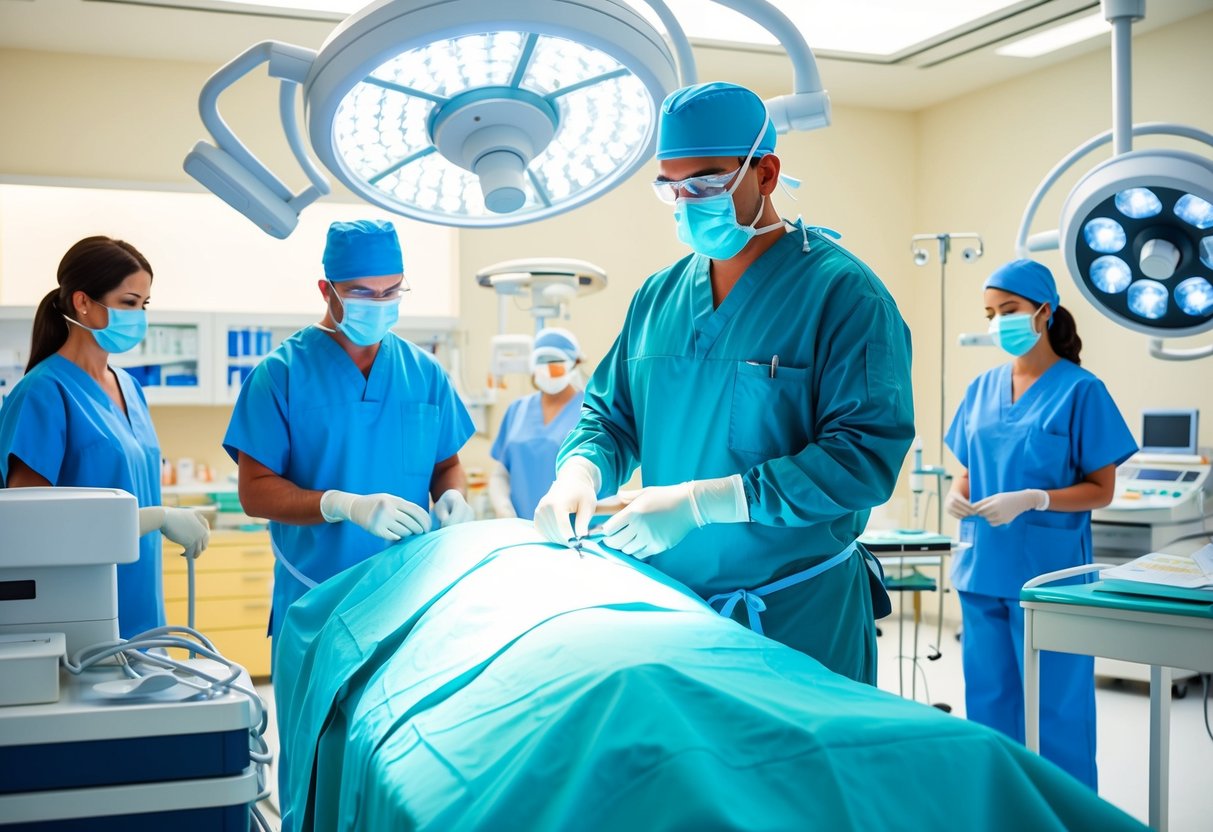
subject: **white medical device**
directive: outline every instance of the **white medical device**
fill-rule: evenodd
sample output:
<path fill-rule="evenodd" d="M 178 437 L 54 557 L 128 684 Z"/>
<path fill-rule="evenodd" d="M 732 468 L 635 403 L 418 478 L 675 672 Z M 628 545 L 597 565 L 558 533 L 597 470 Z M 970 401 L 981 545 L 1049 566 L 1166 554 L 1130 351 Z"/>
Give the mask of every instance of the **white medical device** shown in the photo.
<path fill-rule="evenodd" d="M 118 639 L 117 563 L 133 563 L 138 557 L 138 508 L 135 496 L 117 489 L 71 488 L 0 489 L 0 635 L 19 633 L 64 633 L 67 655 L 91 645 Z"/>

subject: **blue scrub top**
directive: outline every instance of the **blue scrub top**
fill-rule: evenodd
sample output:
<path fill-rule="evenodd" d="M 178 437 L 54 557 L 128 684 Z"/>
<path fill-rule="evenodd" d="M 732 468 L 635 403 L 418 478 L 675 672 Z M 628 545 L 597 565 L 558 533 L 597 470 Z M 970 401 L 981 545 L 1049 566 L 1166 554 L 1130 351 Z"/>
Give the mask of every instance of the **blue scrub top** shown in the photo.
<path fill-rule="evenodd" d="M 310 326 L 292 335 L 256 367 L 242 388 L 224 440 L 224 448 L 235 461 L 241 451 L 302 489 L 317 490 L 337 489 L 357 494 L 390 493 L 427 508 L 434 464 L 455 455 L 474 431 L 471 419 L 440 364 L 430 354 L 390 333 L 383 340 L 367 378 L 330 334 Z M 321 582 L 387 547 L 390 543 L 347 521 L 300 526 L 270 522 L 271 539 L 281 554 L 312 581 Z M 307 588 L 276 562 L 271 632 L 275 632 L 288 606 L 304 594 Z"/>
<path fill-rule="evenodd" d="M 1011 402 L 1011 364 L 1002 365 L 984 373 L 972 382 L 947 434 L 946 443 L 970 475 L 970 499 L 974 503 L 993 494 L 1030 488 L 1053 490 L 1078 484 L 1089 474 L 1108 465 L 1119 465 L 1137 451 L 1136 443 L 1104 384 L 1088 371 L 1062 358 L 1047 370 L 1016 402 Z M 960 523 L 960 540 L 972 546 L 960 551 L 954 559 L 953 580 L 958 590 L 1005 598 L 1018 598 L 1022 585 L 1031 578 L 1047 572 L 1092 562 L 1090 512 L 1030 511 L 1003 526 L 995 527 L 980 517 L 967 518 Z"/>
<path fill-rule="evenodd" d="M 621 334 L 588 383 L 579 423 L 563 445 L 559 459 L 584 455 L 604 476 L 600 496 L 613 495 L 639 465 L 645 487 L 741 474 L 753 523 L 715 524 L 692 532 L 678 545 L 649 562 L 704 596 L 761 586 L 821 563 L 848 547 L 864 529 L 871 507 L 887 501 L 913 436 L 909 331 L 885 287 L 862 261 L 825 236 L 809 229 L 806 240 L 799 228 L 786 234 L 751 264 L 719 306 L 714 306 L 709 259 L 695 253 L 649 278 L 633 298 Z M 833 622 L 831 609 L 814 612 Z"/>
<path fill-rule="evenodd" d="M 536 506 L 554 481 L 557 454 L 561 444 L 578 421 L 584 394 L 579 390 L 550 422 L 544 425 L 541 392 L 513 401 L 507 410 L 491 450 L 491 456 L 505 467 L 510 477 L 510 498 L 517 516 L 526 519 L 533 519 Z"/>
<path fill-rule="evenodd" d="M 0 410 L 0 481 L 7 483 L 11 455 L 55 486 L 115 488 L 134 494 L 140 507 L 160 506 L 160 449 L 141 386 L 124 370 L 112 367 L 127 405 L 125 413 L 83 369 L 57 353 L 38 364 L 18 382 Z M 120 635 L 125 638 L 165 624 L 161 574 L 161 536 L 157 531 L 140 537 L 138 561 L 117 566 Z"/>

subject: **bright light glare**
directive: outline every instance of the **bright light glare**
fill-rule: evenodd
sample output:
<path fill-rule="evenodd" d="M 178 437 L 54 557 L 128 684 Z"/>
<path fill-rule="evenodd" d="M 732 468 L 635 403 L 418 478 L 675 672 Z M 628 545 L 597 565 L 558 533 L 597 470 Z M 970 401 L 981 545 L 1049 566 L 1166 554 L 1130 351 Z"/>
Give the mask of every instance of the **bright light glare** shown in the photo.
<path fill-rule="evenodd" d="M 477 177 L 434 152 L 428 123 L 437 104 L 430 97 L 449 99 L 468 90 L 490 86 L 509 87 L 528 36 L 520 32 L 498 32 L 439 41 L 395 57 L 380 66 L 346 95 L 335 114 L 333 130 L 338 154 L 351 173 L 395 200 L 439 215 L 488 216 Z M 560 38 L 539 36 L 518 88 L 549 98 L 559 114 L 559 125 L 551 142 L 531 161 L 525 183 L 527 202 L 517 213 L 523 214 L 574 198 L 628 164 L 642 146 L 653 117 L 652 103 L 643 83 L 604 52 Z M 580 82 L 599 80 L 565 94 L 560 91 Z"/>
<path fill-rule="evenodd" d="M 1132 273 L 1127 263 L 1119 257 L 1111 256 L 1103 256 L 1096 259 L 1090 267 L 1090 275 L 1092 283 L 1103 292 L 1111 294 L 1120 293 L 1128 287 L 1132 280 Z"/>
<path fill-rule="evenodd" d="M 1083 230 L 1083 235 L 1087 245 L 1093 250 L 1099 253 L 1106 254 L 1114 253 L 1121 250 L 1126 244 L 1126 235 L 1122 226 L 1110 218 L 1098 217 L 1088 221 Z"/>
<path fill-rule="evenodd" d="M 1135 282 L 1128 288 L 1128 303 L 1129 309 L 1141 317 L 1149 319 L 1157 319 L 1166 314 L 1168 302 L 1168 293 L 1166 287 L 1155 281 L 1142 279 Z"/>
<path fill-rule="evenodd" d="M 1141 219 L 1151 217 L 1161 213 L 1162 209 L 1161 201 L 1153 192 L 1146 188 L 1131 188 L 1118 193 L 1115 198 L 1115 204 L 1118 210 L 1127 217 L 1134 219 Z"/>
<path fill-rule="evenodd" d="M 1175 214 L 1182 220 L 1195 227 L 1202 230 L 1213 227 L 1213 206 L 1208 201 L 1191 194 L 1186 194 L 1177 201 L 1174 210 Z"/>
<path fill-rule="evenodd" d="M 997 54 L 1010 57 L 1029 58 L 1036 57 L 1097 36 L 1104 35 L 1111 31 L 1111 26 L 1100 12 L 1092 15 L 1061 25 L 1010 43 L 996 49 Z"/>
<path fill-rule="evenodd" d="M 1213 236 L 1204 237 L 1200 242 L 1200 258 L 1204 265 L 1213 270 Z"/>
<path fill-rule="evenodd" d="M 1203 316 L 1213 312 L 1213 284 L 1201 277 L 1192 277 L 1181 282 L 1175 289 L 1176 304 L 1187 314 L 1193 316 Z"/>

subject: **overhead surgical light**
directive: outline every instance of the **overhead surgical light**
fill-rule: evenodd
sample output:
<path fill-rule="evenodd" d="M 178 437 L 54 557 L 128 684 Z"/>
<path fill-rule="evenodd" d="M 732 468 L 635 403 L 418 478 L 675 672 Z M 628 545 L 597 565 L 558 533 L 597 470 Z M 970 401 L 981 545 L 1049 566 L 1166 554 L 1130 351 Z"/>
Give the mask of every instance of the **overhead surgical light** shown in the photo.
<path fill-rule="evenodd" d="M 1213 134 L 1184 125 L 1169 123 L 1131 123 L 1130 60 L 1131 25 L 1144 16 L 1145 0 L 1102 0 L 1103 15 L 1113 26 L 1113 128 L 1081 144 L 1050 171 L 1034 192 L 1022 218 L 1015 245 L 1020 255 L 1061 247 L 1070 273 L 1081 293 L 1105 315 L 1125 327 L 1153 336 L 1149 349 L 1156 358 L 1182 360 L 1213 356 L 1213 345 L 1195 349 L 1177 350 L 1164 348 L 1162 338 L 1199 334 L 1213 327 L 1213 161 L 1195 153 L 1168 149 L 1132 150 L 1133 136 L 1171 134 L 1213 147 Z M 1076 184 L 1063 203 L 1058 230 L 1028 235 L 1035 214 L 1049 188 L 1079 159 L 1112 141 L 1115 155 L 1094 167 Z"/>
<path fill-rule="evenodd" d="M 423 221 L 473 227 L 514 225 L 556 215 L 600 196 L 634 172 L 653 152 L 659 106 L 669 92 L 697 79 L 690 43 L 663 0 L 645 0 L 666 31 L 660 32 L 622 0 L 379 0 L 342 22 L 317 52 L 268 40 L 253 47 L 214 73 L 199 97 L 202 120 L 216 143 L 199 142 L 185 160 L 185 171 L 273 236 L 285 237 L 294 229 L 300 211 L 328 191 L 328 182 L 309 157 L 294 105 L 299 88 L 305 101 L 307 139 L 323 166 L 355 194 L 385 209 Z M 232 134 L 216 109 L 219 94 L 262 63 L 281 81 L 280 115 L 289 145 L 312 185 L 295 195 Z M 780 40 L 793 62 L 795 92 L 766 102 L 778 132 L 828 126 L 830 104 L 805 39 L 783 13 L 764 0 L 714 0 L 756 21 Z"/>

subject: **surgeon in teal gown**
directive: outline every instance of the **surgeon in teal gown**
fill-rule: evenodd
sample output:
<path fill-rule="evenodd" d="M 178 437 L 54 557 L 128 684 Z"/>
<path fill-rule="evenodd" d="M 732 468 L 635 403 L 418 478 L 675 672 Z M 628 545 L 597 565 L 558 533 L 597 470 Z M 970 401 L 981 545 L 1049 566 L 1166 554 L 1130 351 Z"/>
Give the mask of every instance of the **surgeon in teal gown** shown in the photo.
<path fill-rule="evenodd" d="M 983 373 L 970 385 L 947 434 L 946 442 L 964 469 L 944 503 L 949 513 L 960 520 L 959 537 L 967 544 L 955 557 L 952 576 L 961 601 L 963 625 L 962 653 L 967 717 L 1024 741 L 1023 658 L 1024 621 L 1019 599 L 1023 583 L 1041 574 L 1092 562 L 1090 511 L 1109 504 L 1114 494 L 1115 468 L 1138 449 L 1104 383 L 1079 365 L 1081 344 L 1073 318 L 1060 302 L 1054 279 L 1044 264 L 1018 259 L 999 268 L 985 281 L 984 302 L 994 338 L 1013 360 Z M 1092 657 L 1044 651 L 1041 658 L 1040 733 L 1042 754 L 1091 787 L 1097 788 L 1094 670 Z"/>
<path fill-rule="evenodd" d="M 888 603 L 874 559 L 855 543 L 873 507 L 888 500 L 913 435 L 909 332 L 887 289 L 864 263 L 820 231 L 781 220 L 770 200 L 780 173 L 773 128 L 760 97 L 737 85 L 711 82 L 675 91 L 663 104 L 658 135 L 658 195 L 672 204 L 678 234 L 695 252 L 649 278 L 634 297 L 619 336 L 588 384 L 581 420 L 562 447 L 556 481 L 536 510 L 536 526 L 550 541 L 566 543 L 585 534 L 598 497 L 614 495 L 639 465 L 644 488 L 604 526 L 605 544 L 641 558 L 690 587 L 719 611 L 816 658 L 837 673 L 875 683 L 875 615 L 887 614 Z"/>
<path fill-rule="evenodd" d="M 323 320 L 292 335 L 258 365 L 242 388 L 223 445 L 239 466 L 241 504 L 250 515 L 268 518 L 276 557 L 270 635 L 276 633 L 287 607 L 312 587 L 403 538 L 474 518 L 465 498 L 466 477 L 457 453 L 473 432 L 471 420 L 444 371 L 432 355 L 392 333 L 404 292 L 402 256 L 396 231 L 389 221 L 334 222 L 329 231 L 324 256 L 325 279 L 318 284 L 327 306 Z"/>

